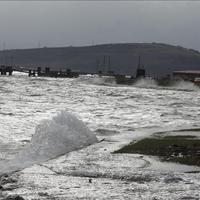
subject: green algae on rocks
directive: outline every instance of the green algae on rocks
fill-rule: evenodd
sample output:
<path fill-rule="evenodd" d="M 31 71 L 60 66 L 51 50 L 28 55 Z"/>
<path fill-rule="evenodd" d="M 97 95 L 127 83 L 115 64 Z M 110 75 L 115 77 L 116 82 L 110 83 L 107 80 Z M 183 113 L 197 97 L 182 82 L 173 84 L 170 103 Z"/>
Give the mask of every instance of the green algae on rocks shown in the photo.
<path fill-rule="evenodd" d="M 195 136 L 189 135 L 177 135 L 173 136 L 170 136 L 146 138 L 136 142 L 137 143 L 131 143 L 117 151 L 113 152 L 116 153 L 134 153 L 148 155 L 159 156 L 162 162 L 163 161 L 177 162 L 181 164 L 191 165 L 195 165 L 200 166 L 200 139 Z"/>

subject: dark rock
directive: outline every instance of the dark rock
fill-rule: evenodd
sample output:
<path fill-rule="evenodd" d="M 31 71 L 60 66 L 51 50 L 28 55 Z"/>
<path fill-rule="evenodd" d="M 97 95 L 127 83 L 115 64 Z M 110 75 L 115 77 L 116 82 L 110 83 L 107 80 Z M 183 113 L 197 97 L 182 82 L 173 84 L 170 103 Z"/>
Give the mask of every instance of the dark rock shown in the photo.
<path fill-rule="evenodd" d="M 18 195 L 9 195 L 11 196 L 7 196 L 5 200 L 26 200 L 24 198 Z"/>
<path fill-rule="evenodd" d="M 3 185 L 10 183 L 16 183 L 17 181 L 18 180 L 5 176 L 7 177 L 2 177 L 0 181 L 0 184 L 4 184 Z"/>
<path fill-rule="evenodd" d="M 183 179 L 179 177 L 169 177 L 164 180 L 166 184 L 167 183 L 177 183 L 181 181 L 183 181 Z"/>
<path fill-rule="evenodd" d="M 199 198 L 198 197 L 186 196 L 184 197 L 182 197 L 181 200 L 199 200 Z"/>
<path fill-rule="evenodd" d="M 49 196 L 48 193 L 44 192 L 39 192 L 38 195 L 41 196 Z"/>

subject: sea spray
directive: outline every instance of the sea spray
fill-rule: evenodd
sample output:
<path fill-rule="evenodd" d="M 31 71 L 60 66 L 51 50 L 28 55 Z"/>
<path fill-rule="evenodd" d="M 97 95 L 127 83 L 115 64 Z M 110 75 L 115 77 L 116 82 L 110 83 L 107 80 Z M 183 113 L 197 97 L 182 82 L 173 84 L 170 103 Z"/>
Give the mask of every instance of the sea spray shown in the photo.
<path fill-rule="evenodd" d="M 181 80 L 172 80 L 171 84 L 167 85 L 159 85 L 156 80 L 149 78 L 145 78 L 137 80 L 134 84 L 135 87 L 157 89 L 162 89 L 175 90 L 192 91 L 199 91 L 199 87 L 192 82 Z"/>
<path fill-rule="evenodd" d="M 181 80 L 177 81 L 174 85 L 173 88 L 181 90 L 190 91 L 198 91 L 199 89 L 199 87 L 192 82 Z"/>
<path fill-rule="evenodd" d="M 141 79 L 138 79 L 134 84 L 134 86 L 138 87 L 147 88 L 157 88 L 158 86 L 155 80 L 150 78 L 145 78 Z"/>
<path fill-rule="evenodd" d="M 37 163 L 42 162 L 55 157 L 87 146 L 97 142 L 97 138 L 85 125 L 82 121 L 78 120 L 75 116 L 70 113 L 66 111 L 62 111 L 59 113 L 50 120 L 44 120 L 36 127 L 35 132 L 30 142 L 22 151 L 17 154 L 15 158 L 11 160 L 4 163 L 0 163 L 1 170 L 0 174 L 7 173 L 14 171 L 16 171 Z"/>

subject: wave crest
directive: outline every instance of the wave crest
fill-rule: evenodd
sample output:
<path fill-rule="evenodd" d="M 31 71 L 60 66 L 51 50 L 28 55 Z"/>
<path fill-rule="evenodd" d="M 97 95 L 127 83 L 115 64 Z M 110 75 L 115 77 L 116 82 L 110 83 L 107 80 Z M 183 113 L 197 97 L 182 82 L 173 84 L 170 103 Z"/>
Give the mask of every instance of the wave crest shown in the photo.
<path fill-rule="evenodd" d="M 97 138 L 85 125 L 82 121 L 78 120 L 75 116 L 70 113 L 66 111 L 62 111 L 59 113 L 50 120 L 44 120 L 35 128 L 35 133 L 32 138 L 29 145 L 28 145 L 13 159 L 4 164 L 4 167 L 1 167 L 1 173 L 6 173 L 18 170 L 29 166 L 33 164 L 41 162 L 72 151 L 82 148 L 97 142 Z M 0 166 L 3 164 L 1 162 Z"/>

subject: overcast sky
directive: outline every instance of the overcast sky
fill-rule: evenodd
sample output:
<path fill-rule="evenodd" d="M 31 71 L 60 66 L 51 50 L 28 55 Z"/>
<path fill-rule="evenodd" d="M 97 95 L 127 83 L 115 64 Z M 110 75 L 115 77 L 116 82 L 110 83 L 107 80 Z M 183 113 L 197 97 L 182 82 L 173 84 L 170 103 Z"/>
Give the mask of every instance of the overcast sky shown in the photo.
<path fill-rule="evenodd" d="M 107 43 L 138 42 L 155 42 L 168 43 L 196 49 L 200 50 L 200 2 L 189 2 L 185 1 L 181 2 L 175 1 L 148 1 L 144 2 L 132 1 L 62 1 L 34 1 L 30 2 L 24 1 L 0 1 L 0 49 L 22 48 L 34 48 L 46 46 L 50 47 L 57 46 L 77 46 Z"/>

